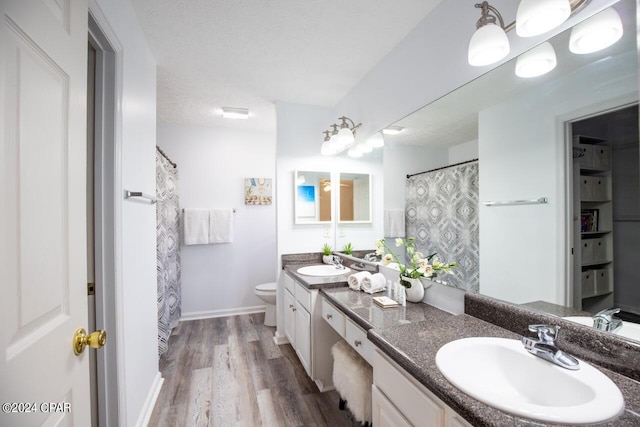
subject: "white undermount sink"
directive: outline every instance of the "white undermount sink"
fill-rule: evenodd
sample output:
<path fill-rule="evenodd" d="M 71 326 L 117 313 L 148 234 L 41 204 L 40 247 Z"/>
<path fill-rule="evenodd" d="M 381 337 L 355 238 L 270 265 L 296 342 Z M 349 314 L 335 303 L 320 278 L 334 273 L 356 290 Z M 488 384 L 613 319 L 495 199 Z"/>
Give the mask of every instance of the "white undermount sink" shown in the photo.
<path fill-rule="evenodd" d="M 520 340 L 486 337 L 475 337 L 452 341 L 441 347 L 436 356 L 436 364 L 441 373 L 457 388 L 480 401 L 511 414 L 545 422 L 576 425 L 603 422 L 616 416 L 624 409 L 624 401 L 620 390 L 609 378 L 592 366 L 580 360 L 580 369 L 573 371 L 560 367 L 527 352 Z"/>
<path fill-rule="evenodd" d="M 330 277 L 337 276 L 345 274 L 350 273 L 350 269 L 346 267 L 339 269 L 332 265 L 310 265 L 312 266 L 307 266 L 297 269 L 298 273 L 303 275 L 319 277 Z"/>
<path fill-rule="evenodd" d="M 640 325 L 635 323 L 623 321 L 623 325 L 620 329 L 616 330 L 613 334 L 632 339 L 640 341 Z M 563 317 L 563 319 L 567 320 L 584 325 L 588 326 L 593 327 L 593 318 L 586 316 L 570 316 L 568 317 Z"/>

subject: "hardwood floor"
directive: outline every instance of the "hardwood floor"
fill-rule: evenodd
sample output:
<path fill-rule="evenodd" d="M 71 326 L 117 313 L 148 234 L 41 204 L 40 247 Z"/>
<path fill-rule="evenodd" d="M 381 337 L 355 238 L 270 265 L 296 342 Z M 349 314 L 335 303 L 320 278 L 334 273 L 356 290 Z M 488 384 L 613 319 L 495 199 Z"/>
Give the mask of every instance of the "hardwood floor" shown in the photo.
<path fill-rule="evenodd" d="M 309 378 L 290 344 L 278 346 L 272 341 L 275 328 L 263 326 L 264 314 L 247 315 L 182 322 L 174 329 L 169 341 L 169 351 L 160 359 L 160 370 L 165 380 L 149 423 L 149 427 L 204 426 L 329 426 L 346 427 L 360 426 L 347 410 L 341 412 L 338 408 L 339 397 L 336 391 L 320 393 L 314 382 Z"/>

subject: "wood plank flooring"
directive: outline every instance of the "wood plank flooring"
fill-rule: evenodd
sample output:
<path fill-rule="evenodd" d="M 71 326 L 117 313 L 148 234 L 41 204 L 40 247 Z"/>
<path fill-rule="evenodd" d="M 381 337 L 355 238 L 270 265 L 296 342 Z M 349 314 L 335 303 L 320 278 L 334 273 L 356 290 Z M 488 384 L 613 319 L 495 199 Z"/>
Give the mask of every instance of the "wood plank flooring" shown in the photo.
<path fill-rule="evenodd" d="M 165 380 L 150 420 L 149 427 L 288 426 L 321 426 L 351 427 L 360 426 L 347 410 L 341 412 L 338 408 L 339 397 L 336 391 L 320 393 L 314 382 L 308 377 L 290 344 L 278 346 L 272 341 L 275 328 L 263 326 L 264 314 L 247 315 L 182 322 L 174 329 L 169 341 L 169 350 L 160 360 L 160 371 Z"/>

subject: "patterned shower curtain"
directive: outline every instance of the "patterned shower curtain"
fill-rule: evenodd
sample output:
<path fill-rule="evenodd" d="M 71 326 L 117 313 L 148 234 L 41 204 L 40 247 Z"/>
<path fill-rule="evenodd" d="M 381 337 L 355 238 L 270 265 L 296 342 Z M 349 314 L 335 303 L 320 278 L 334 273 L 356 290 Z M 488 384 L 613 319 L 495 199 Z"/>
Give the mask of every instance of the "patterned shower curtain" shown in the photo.
<path fill-rule="evenodd" d="M 479 267 L 478 162 L 456 165 L 407 178 L 406 199 L 406 232 L 408 237 L 416 237 L 416 249 L 426 254 L 437 252 L 438 258 L 444 262 L 457 261 L 457 267 L 450 273 L 443 275 L 441 279 L 459 288 L 478 293 L 479 285 Z"/>
<path fill-rule="evenodd" d="M 172 330 L 178 323 L 181 316 L 181 290 L 180 275 L 181 277 L 179 246 L 180 214 L 177 188 L 178 174 L 177 169 L 158 148 L 156 154 L 156 191 L 158 200 L 157 205 L 157 269 L 158 333 L 159 355 L 164 354 L 168 348 L 168 340 Z"/>

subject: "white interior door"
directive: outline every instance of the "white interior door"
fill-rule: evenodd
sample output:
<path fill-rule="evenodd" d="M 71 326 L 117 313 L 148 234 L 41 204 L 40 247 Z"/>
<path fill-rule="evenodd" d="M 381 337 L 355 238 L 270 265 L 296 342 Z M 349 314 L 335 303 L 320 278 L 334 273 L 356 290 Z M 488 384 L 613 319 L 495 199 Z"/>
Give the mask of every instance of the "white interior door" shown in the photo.
<path fill-rule="evenodd" d="M 2 99 L 0 106 L 0 129 L 2 133 L 0 152 L 0 279 L 3 293 L 0 304 L 0 403 L 5 403 L 0 414 L 0 426 L 53 425 L 90 426 L 88 360 L 87 351 L 77 357 L 72 351 L 72 339 L 76 328 L 87 328 L 85 203 L 87 0 L 1 0 L 2 20 L 0 34 L 0 76 Z"/>

